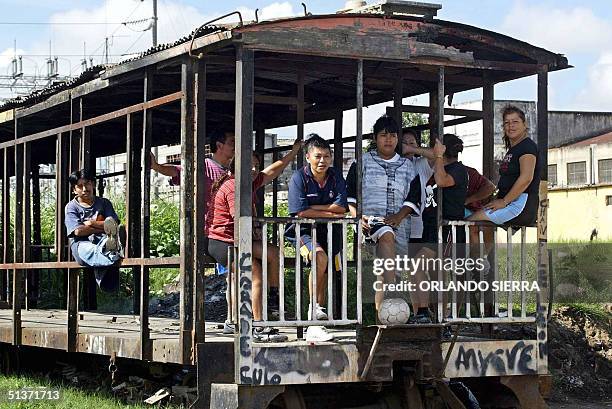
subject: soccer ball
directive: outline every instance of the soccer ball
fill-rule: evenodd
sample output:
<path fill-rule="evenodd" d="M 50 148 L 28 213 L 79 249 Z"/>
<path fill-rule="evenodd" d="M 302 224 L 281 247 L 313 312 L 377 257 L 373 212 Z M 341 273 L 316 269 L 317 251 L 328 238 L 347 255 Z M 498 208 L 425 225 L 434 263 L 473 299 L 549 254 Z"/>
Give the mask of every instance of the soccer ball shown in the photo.
<path fill-rule="evenodd" d="M 378 317 L 381 324 L 386 325 L 391 325 L 404 324 L 408 321 L 410 314 L 410 308 L 407 302 L 401 298 L 393 298 L 389 299 L 385 299 L 382 303 L 378 312 Z"/>

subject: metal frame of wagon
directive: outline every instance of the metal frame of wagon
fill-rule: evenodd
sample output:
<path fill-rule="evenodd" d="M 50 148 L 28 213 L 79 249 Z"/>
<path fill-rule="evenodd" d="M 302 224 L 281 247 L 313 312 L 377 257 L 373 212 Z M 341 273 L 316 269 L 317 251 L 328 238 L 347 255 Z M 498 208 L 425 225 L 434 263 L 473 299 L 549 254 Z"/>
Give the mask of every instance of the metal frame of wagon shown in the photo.
<path fill-rule="evenodd" d="M 297 124 L 298 136 L 303 136 L 304 123 L 334 119 L 335 165 L 341 164 L 343 143 L 354 141 L 358 160 L 363 137 L 362 106 L 393 100 L 392 114 L 400 120 L 402 112 L 429 113 L 429 128 L 433 135 L 442 135 L 444 126 L 483 119 L 483 165 L 485 177 L 493 174 L 493 104 L 495 83 L 537 74 L 538 141 L 542 166 L 538 223 L 538 279 L 547 288 L 548 259 L 546 255 L 546 169 L 548 134 L 546 117 L 548 72 L 570 67 L 564 57 L 500 34 L 461 24 L 424 17 L 349 13 L 294 18 L 229 26 L 207 26 L 173 45 L 153 49 L 137 59 L 85 73 L 82 79 L 29 97 L 22 101 L 9 101 L 0 107 L 0 171 L 2 178 L 2 256 L 0 268 L 13 276 L 11 289 L 6 274 L 2 274 L 2 299 L 12 310 L 11 332 L 2 336 L 3 342 L 24 345 L 21 312 L 22 279 L 28 271 L 51 268 L 65 271 L 68 277 L 66 334 L 47 346 L 74 351 L 87 351 L 111 355 L 109 349 L 83 348 L 78 329 L 78 306 L 79 266 L 70 260 L 63 225 L 63 210 L 68 198 L 67 174 L 73 169 L 95 165 L 93 158 L 126 152 L 128 254 L 122 266 L 132 267 L 139 286 L 137 306 L 148 306 L 149 268 L 179 265 L 181 293 L 178 351 L 167 351 L 171 361 L 186 364 L 204 363 L 197 350 L 206 348 L 204 322 L 202 270 L 208 261 L 203 254 L 203 192 L 195 182 L 203 178 L 207 126 L 227 125 L 234 116 L 236 140 L 237 219 L 239 279 L 250 281 L 252 211 L 249 200 L 239 200 L 251 196 L 250 166 L 255 132 L 255 149 L 277 157 L 283 148 L 263 148 L 265 129 Z M 175 141 L 179 133 L 181 146 L 181 186 L 180 257 L 150 258 L 149 250 L 150 158 L 146 153 L 151 147 Z M 57 202 L 56 237 L 57 262 L 45 263 L 35 260 L 37 233 L 30 228 L 32 219 L 40 219 L 40 204 L 31 198 L 30 182 L 38 180 L 37 164 L 56 163 Z M 235 383 L 242 384 L 254 383 L 248 374 L 256 351 L 250 344 L 251 318 L 245 313 L 240 316 L 242 332 L 234 339 Z M 147 360 L 160 359 L 150 333 L 147 308 L 140 308 L 140 334 L 119 356 Z M 483 88 L 483 110 L 478 111 L 443 108 L 446 95 L 474 88 Z M 540 373 L 546 373 L 546 304 L 539 301 L 537 315 Z M 10 212 L 10 177 L 16 178 L 14 246 L 8 246 L 10 233 L 6 217 Z M 357 109 L 356 136 L 342 136 L 342 111 Z M 402 98 L 429 92 L 430 107 L 403 106 Z M 445 122 L 444 114 L 463 117 Z M 240 300 L 250 308 L 250 296 Z M 355 351 L 362 363 L 364 353 Z M 251 294 L 248 284 L 242 290 Z M 235 114 L 227 114 L 233 105 Z"/>

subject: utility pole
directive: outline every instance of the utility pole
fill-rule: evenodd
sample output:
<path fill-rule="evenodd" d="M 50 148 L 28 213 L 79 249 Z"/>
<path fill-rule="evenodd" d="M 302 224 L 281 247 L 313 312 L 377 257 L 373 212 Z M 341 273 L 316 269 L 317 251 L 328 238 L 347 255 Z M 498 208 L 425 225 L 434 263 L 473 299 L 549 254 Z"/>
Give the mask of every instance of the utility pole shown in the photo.
<path fill-rule="evenodd" d="M 152 37 L 153 47 L 157 47 L 158 43 L 157 36 L 157 19 L 158 21 L 157 12 L 157 0 L 152 0 L 153 2 L 153 11 L 152 32 Z"/>

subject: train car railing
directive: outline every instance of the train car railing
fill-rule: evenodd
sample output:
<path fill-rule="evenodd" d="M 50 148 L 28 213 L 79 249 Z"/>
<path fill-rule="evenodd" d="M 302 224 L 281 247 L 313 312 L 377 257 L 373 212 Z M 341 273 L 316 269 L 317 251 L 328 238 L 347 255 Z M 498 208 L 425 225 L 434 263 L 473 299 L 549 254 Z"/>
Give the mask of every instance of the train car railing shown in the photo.
<path fill-rule="evenodd" d="M 357 229 L 354 240 L 349 242 L 349 229 L 358 224 L 358 219 L 351 218 L 329 219 L 312 219 L 281 217 L 252 218 L 261 226 L 263 243 L 261 260 L 262 270 L 262 321 L 253 321 L 253 326 L 258 327 L 272 326 L 279 327 L 299 327 L 312 325 L 341 326 L 362 323 L 362 291 L 361 250 L 359 245 L 354 250 L 354 259 L 349 264 L 349 248 L 361 240 L 361 232 Z M 325 249 L 327 256 L 327 267 L 326 272 L 327 300 L 324 306 L 327 310 L 328 320 L 318 320 L 313 312 L 312 317 L 308 312 L 304 313 L 305 307 L 316 305 L 317 283 L 316 277 L 317 259 L 305 260 L 300 254 L 300 233 L 305 225 L 310 226 L 309 231 L 314 243 L 319 243 L 316 226 L 325 225 L 327 233 Z M 268 307 L 269 270 L 267 261 L 269 257 L 266 244 L 275 244 L 279 251 L 279 302 L 278 317 L 273 317 Z M 333 231 L 338 231 L 342 235 L 339 260 L 334 259 Z M 338 281 L 335 276 L 334 267 L 335 262 L 340 262 L 340 301 L 337 300 L 336 288 Z M 286 227 L 295 223 L 295 243 L 290 243 L 286 238 Z M 272 241 L 273 235 L 268 236 L 268 229 L 276 232 L 277 242 Z M 233 308 L 232 317 L 238 317 L 235 301 Z M 230 297 L 236 301 L 238 295 L 231 289 Z M 339 314 L 335 314 L 334 307 L 337 302 L 340 306 Z M 237 283 L 233 282 L 231 288 L 238 288 Z M 236 274 L 232 274 L 232 281 L 236 281 Z M 311 274 L 313 279 L 309 280 L 307 272 Z M 295 252 L 293 259 L 289 253 Z M 354 293 L 349 290 L 354 288 Z"/>
<path fill-rule="evenodd" d="M 465 268 L 462 274 L 442 269 L 438 269 L 436 278 L 431 278 L 443 283 L 447 291 L 437 291 L 437 314 L 438 322 L 462 323 L 523 323 L 536 322 L 535 314 L 528 315 L 528 303 L 530 299 L 535 304 L 538 283 L 535 263 L 530 267 L 528 256 L 527 229 L 536 227 L 518 226 L 498 226 L 484 222 L 456 221 L 446 221 L 442 224 L 449 227 L 453 245 L 446 245 L 439 239 L 438 254 L 445 258 L 451 257 L 455 267 L 457 258 L 486 260 L 490 268 Z M 492 229 L 493 243 L 485 243 L 484 229 Z M 470 229 L 477 230 L 478 242 L 470 243 Z M 465 231 L 466 243 L 457 243 L 458 231 Z M 498 227 L 506 229 L 506 241 L 499 240 Z M 515 241 L 514 236 L 518 232 L 521 241 Z M 442 225 L 439 230 L 439 237 L 442 237 Z M 521 312 L 515 314 L 516 305 Z"/>

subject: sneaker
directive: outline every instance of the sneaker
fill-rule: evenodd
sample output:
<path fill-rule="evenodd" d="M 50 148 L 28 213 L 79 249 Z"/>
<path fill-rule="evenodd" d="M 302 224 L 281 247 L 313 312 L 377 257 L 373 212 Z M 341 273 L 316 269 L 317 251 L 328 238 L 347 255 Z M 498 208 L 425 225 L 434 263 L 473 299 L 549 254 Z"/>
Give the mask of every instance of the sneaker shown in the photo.
<path fill-rule="evenodd" d="M 328 316 L 325 311 L 325 308 L 321 306 L 317 303 L 316 306 L 315 314 L 314 315 L 316 320 L 327 320 Z M 312 305 L 309 305 L 309 311 L 308 315 L 309 319 L 312 319 Z"/>
<path fill-rule="evenodd" d="M 226 335 L 230 335 L 235 333 L 235 324 L 227 320 L 226 320 L 223 325 L 223 331 L 222 333 Z"/>
<path fill-rule="evenodd" d="M 288 337 L 286 335 L 280 334 L 278 329 L 270 327 L 255 327 L 253 331 L 253 337 L 256 342 L 283 342 L 287 341 Z"/>
<path fill-rule="evenodd" d="M 104 245 L 105 251 L 118 251 L 120 247 L 119 239 L 118 234 L 119 229 L 118 224 L 115 219 L 111 217 L 107 217 L 104 221 L 104 232 L 108 237 Z"/>
<path fill-rule="evenodd" d="M 311 326 L 307 328 L 306 334 L 306 338 L 305 338 L 307 342 L 323 342 L 332 341 L 335 337 L 330 333 L 328 332 L 324 326 Z"/>

